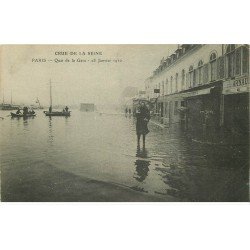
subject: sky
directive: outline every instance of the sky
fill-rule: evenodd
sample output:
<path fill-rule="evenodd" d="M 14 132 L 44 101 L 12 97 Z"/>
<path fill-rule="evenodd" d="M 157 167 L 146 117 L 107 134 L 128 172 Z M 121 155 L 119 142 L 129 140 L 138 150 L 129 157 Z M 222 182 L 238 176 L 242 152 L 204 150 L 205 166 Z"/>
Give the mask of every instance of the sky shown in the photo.
<path fill-rule="evenodd" d="M 1 74 L 0 99 L 2 103 L 3 95 L 6 103 L 10 102 L 12 91 L 12 99 L 14 104 L 34 104 L 37 97 L 44 106 L 49 106 L 49 84 L 50 78 L 52 83 L 53 104 L 72 105 L 78 105 L 85 102 L 91 102 L 98 105 L 103 104 L 118 104 L 121 93 L 126 86 L 135 86 L 143 90 L 145 79 L 151 75 L 153 71 L 159 64 L 161 59 L 174 51 L 178 45 L 6 45 L 2 46 L 1 57 Z M 97 52 L 100 54 L 87 54 L 90 52 Z M 77 59 L 81 60 L 79 63 Z"/>

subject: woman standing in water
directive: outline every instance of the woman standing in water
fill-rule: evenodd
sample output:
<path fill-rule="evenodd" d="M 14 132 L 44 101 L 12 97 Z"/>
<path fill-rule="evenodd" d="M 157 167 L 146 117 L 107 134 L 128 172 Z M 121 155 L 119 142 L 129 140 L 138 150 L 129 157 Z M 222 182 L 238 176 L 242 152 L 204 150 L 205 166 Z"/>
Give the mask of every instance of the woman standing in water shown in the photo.
<path fill-rule="evenodd" d="M 146 105 L 145 102 L 141 101 L 137 112 L 136 113 L 137 122 L 136 122 L 137 144 L 138 148 L 140 145 L 140 140 L 141 134 L 143 137 L 143 148 L 145 148 L 145 140 L 146 134 L 150 133 L 149 132 L 147 125 L 149 120 L 150 120 L 150 114 L 149 110 Z"/>

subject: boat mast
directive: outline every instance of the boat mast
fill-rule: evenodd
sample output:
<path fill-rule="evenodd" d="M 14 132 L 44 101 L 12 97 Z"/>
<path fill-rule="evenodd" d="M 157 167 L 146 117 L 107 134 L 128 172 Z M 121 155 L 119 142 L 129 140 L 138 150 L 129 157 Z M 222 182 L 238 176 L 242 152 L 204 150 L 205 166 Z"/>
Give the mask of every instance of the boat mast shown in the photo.
<path fill-rule="evenodd" d="M 51 78 L 50 80 L 50 106 L 52 110 L 52 91 Z"/>
<path fill-rule="evenodd" d="M 3 105 L 5 101 L 4 98 L 4 88 L 3 90 Z"/>
<path fill-rule="evenodd" d="M 11 107 L 12 105 L 12 89 L 11 91 Z"/>

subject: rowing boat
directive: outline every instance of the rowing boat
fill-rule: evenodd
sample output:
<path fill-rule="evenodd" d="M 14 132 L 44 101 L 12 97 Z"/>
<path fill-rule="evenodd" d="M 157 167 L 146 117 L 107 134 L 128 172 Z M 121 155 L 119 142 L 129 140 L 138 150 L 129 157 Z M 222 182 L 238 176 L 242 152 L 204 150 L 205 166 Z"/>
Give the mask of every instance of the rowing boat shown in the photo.
<path fill-rule="evenodd" d="M 20 114 L 12 113 L 11 111 L 11 117 L 14 118 L 18 118 L 25 117 L 23 118 L 30 117 L 34 117 L 37 115 L 35 114 Z"/>
<path fill-rule="evenodd" d="M 66 117 L 70 116 L 70 111 L 66 112 L 52 111 L 53 112 L 45 111 L 44 110 L 44 114 L 47 116 L 68 116 Z"/>
<path fill-rule="evenodd" d="M 71 111 L 68 111 L 67 105 L 66 108 L 62 111 L 52 111 L 52 88 L 51 79 L 50 81 L 50 106 L 49 111 L 44 111 L 44 113 L 45 115 L 50 117 L 53 116 L 60 116 L 69 117 L 71 115 Z"/>

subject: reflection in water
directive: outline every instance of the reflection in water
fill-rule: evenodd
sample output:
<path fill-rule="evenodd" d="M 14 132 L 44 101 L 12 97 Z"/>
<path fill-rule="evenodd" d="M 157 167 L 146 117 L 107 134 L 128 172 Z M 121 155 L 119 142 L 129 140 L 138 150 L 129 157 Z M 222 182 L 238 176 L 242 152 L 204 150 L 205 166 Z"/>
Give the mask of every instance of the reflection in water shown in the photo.
<path fill-rule="evenodd" d="M 29 125 L 28 122 L 29 124 L 28 120 L 32 117 L 23 117 L 20 119 L 23 119 L 24 130 L 28 131 L 29 127 L 27 126 Z M 33 116 L 32 118 L 34 118 Z M 19 118 L 18 117 L 18 119 L 19 119 Z"/>
<path fill-rule="evenodd" d="M 134 177 L 137 181 L 142 182 L 145 180 L 148 175 L 149 169 L 150 161 L 146 160 L 147 158 L 147 152 L 145 148 L 144 147 L 141 151 L 140 147 L 137 147 L 136 157 L 142 158 L 136 160 L 135 163 L 136 169 L 135 167 L 136 172 Z"/>
<path fill-rule="evenodd" d="M 248 160 L 243 156 L 247 155 L 248 147 L 236 148 L 232 148 L 228 147 L 224 148 L 203 146 L 197 147 L 197 145 L 189 145 L 192 147 L 186 147 L 185 158 L 185 162 L 180 162 L 170 165 L 170 167 L 161 172 L 164 182 L 172 188 L 168 190 L 168 194 L 169 194 L 187 201 L 246 201 L 248 198 Z M 200 159 L 198 163 L 196 159 Z"/>
<path fill-rule="evenodd" d="M 52 117 L 49 116 L 48 119 L 49 119 L 48 122 L 49 120 L 48 135 L 48 141 L 51 145 L 53 142 L 54 137 L 53 134 L 53 129 L 52 125 L 53 127 Z"/>
<path fill-rule="evenodd" d="M 65 116 L 64 119 L 65 117 L 65 123 L 67 126 L 68 122 L 69 116 Z"/>
<path fill-rule="evenodd" d="M 23 118 L 23 123 L 25 127 L 28 125 L 28 122 L 26 118 Z"/>

